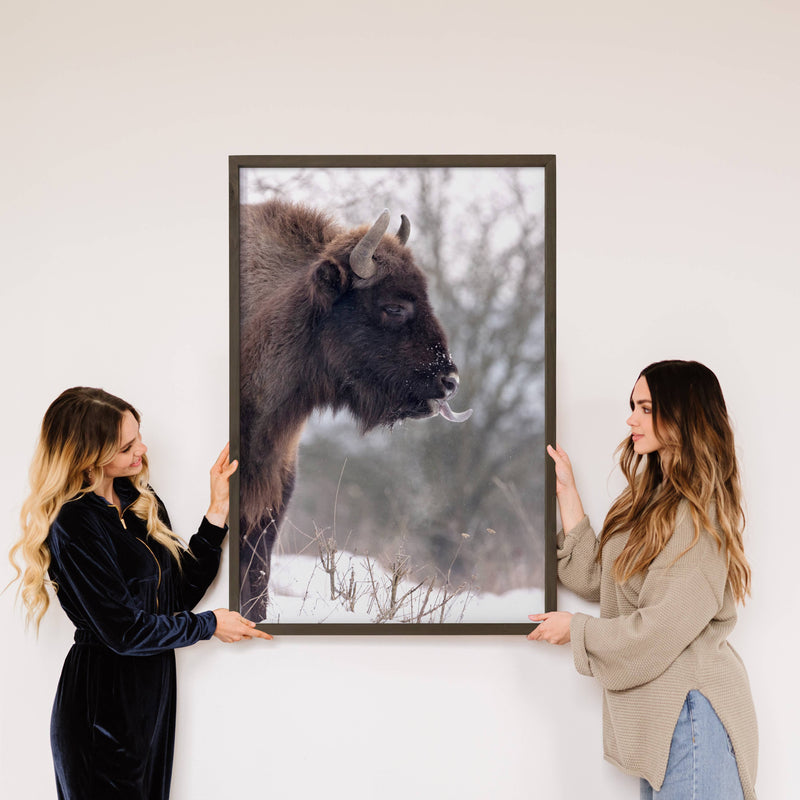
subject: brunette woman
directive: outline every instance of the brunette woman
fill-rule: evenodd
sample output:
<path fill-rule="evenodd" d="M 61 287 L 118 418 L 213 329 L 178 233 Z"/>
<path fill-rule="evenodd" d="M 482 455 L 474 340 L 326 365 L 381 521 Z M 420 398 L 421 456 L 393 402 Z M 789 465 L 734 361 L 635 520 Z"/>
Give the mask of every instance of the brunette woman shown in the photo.
<path fill-rule="evenodd" d="M 210 507 L 187 548 L 173 532 L 164 506 L 149 486 L 147 452 L 139 430 L 140 414 L 128 403 L 100 389 L 77 387 L 63 392 L 47 410 L 30 472 L 31 491 L 21 513 L 22 536 L 12 550 L 12 564 L 19 555 L 25 564 L 17 570 L 28 621 L 37 627 L 49 604 L 51 588 L 76 628 L 75 642 L 64 664 L 52 714 L 51 737 L 58 795 L 61 799 L 159 800 L 168 798 L 173 754 L 176 697 L 174 649 L 216 636 L 226 643 L 252 637 L 270 638 L 236 613 L 221 609 L 194 614 L 192 610 L 217 574 L 229 505 L 229 478 L 236 468 L 225 448 L 211 470 Z"/>
<path fill-rule="evenodd" d="M 609 510 L 598 540 L 585 516 L 568 456 L 560 447 L 547 447 L 555 463 L 557 494 L 563 528 L 558 537 L 558 578 L 577 594 L 600 603 L 600 617 L 556 612 L 530 616 L 540 624 L 527 638 L 558 644 L 571 643 L 575 665 L 579 673 L 596 678 L 604 688 L 604 745 L 606 758 L 626 772 L 641 777 L 641 797 L 675 800 L 754 800 L 758 744 L 756 719 L 746 671 L 738 655 L 727 640 L 737 620 L 736 607 L 750 592 L 750 570 L 741 544 L 744 519 L 733 435 L 721 389 L 714 372 L 694 361 L 662 361 L 643 369 L 630 395 L 630 435 L 620 446 L 620 464 L 628 485 Z"/>

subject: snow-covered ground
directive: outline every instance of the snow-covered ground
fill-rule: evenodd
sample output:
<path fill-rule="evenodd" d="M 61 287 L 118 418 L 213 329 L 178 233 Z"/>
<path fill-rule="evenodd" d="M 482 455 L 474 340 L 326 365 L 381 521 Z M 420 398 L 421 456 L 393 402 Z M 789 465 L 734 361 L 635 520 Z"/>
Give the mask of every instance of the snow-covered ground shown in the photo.
<path fill-rule="evenodd" d="M 308 555 L 282 554 L 273 556 L 270 580 L 270 601 L 266 623 L 403 623 L 407 622 L 436 623 L 527 623 L 527 614 L 544 612 L 544 591 L 539 587 L 510 590 L 502 595 L 483 593 L 468 585 L 448 587 L 432 586 L 429 580 L 404 578 L 397 581 L 392 602 L 393 576 L 369 557 L 338 551 L 333 572 L 333 600 L 330 574 L 326 572 L 319 557 Z"/>

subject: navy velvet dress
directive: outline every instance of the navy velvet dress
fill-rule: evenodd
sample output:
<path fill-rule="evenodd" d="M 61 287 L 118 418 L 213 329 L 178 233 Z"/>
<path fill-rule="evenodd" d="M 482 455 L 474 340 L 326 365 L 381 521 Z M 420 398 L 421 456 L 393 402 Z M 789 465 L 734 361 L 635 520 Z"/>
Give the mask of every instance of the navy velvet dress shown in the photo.
<path fill-rule="evenodd" d="M 93 492 L 65 504 L 52 526 L 47 541 L 52 557 L 49 575 L 58 587 L 57 597 L 76 629 L 75 642 L 66 659 L 58 687 L 51 720 L 51 740 L 59 799 L 66 800 L 166 800 L 169 795 L 174 740 L 176 693 L 174 649 L 211 637 L 217 625 L 212 611 L 194 615 L 190 610 L 201 598 L 217 573 L 225 531 L 204 520 L 182 559 L 182 572 L 168 551 L 147 536 L 145 523 L 129 510 L 139 493 L 124 477 L 113 482 L 122 504 L 122 513 Z"/>

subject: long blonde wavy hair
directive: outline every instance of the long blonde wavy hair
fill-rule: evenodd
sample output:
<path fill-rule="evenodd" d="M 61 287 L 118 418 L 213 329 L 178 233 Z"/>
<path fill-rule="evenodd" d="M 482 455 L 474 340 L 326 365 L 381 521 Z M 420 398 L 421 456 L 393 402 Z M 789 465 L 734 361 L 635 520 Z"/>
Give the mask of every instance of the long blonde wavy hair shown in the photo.
<path fill-rule="evenodd" d="M 750 590 L 751 572 L 743 550 L 744 511 L 733 434 L 720 384 L 712 371 L 698 362 L 670 360 L 653 363 L 639 374 L 646 380 L 651 396 L 654 434 L 662 444 L 661 450 L 645 456 L 635 453 L 630 436 L 619 445 L 620 465 L 628 485 L 609 510 L 600 537 L 600 550 L 618 532 L 629 531 L 627 543 L 614 563 L 613 573 L 616 581 L 623 583 L 636 574 L 643 574 L 663 549 L 673 532 L 678 506 L 682 500 L 688 501 L 695 529 L 694 539 L 688 550 L 698 542 L 702 528 L 710 532 L 725 551 L 728 569 L 728 581 L 736 600 L 743 603 Z"/>
<path fill-rule="evenodd" d="M 57 589 L 47 576 L 51 555 L 46 542 L 50 527 L 63 505 L 99 488 L 103 478 L 103 466 L 111 461 L 119 451 L 121 423 L 126 410 L 140 423 L 140 415 L 129 403 L 98 388 L 74 387 L 63 392 L 50 406 L 45 415 L 29 473 L 30 493 L 22 506 L 20 517 L 22 535 L 12 548 L 9 557 L 16 572 L 15 580 L 21 579 L 19 593 L 24 606 L 26 621 L 37 629 L 50 603 L 48 588 Z M 148 535 L 168 549 L 179 564 L 184 544 L 159 517 L 158 501 L 148 484 L 149 470 L 145 454 L 141 472 L 130 480 L 140 495 L 130 509 L 146 523 Z"/>

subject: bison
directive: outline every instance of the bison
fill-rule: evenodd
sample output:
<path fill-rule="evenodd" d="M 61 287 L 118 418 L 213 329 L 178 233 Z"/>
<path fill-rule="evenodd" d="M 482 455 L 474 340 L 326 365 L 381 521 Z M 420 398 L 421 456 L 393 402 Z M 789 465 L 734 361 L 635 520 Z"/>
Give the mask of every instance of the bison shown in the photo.
<path fill-rule="evenodd" d="M 455 422 L 466 418 L 470 412 L 453 413 L 447 401 L 458 389 L 458 371 L 448 352 L 446 337 L 430 305 L 424 277 L 406 244 L 411 226 L 404 214 L 397 235 L 385 235 L 390 219 L 387 209 L 370 228 L 343 229 L 328 214 L 300 205 L 276 200 L 240 207 L 241 380 L 240 385 L 240 609 L 249 620 L 262 620 L 266 614 L 271 552 L 295 484 L 298 444 L 306 421 L 314 409 L 350 410 L 363 434 L 378 425 L 391 426 L 402 419 L 441 415 Z"/>

